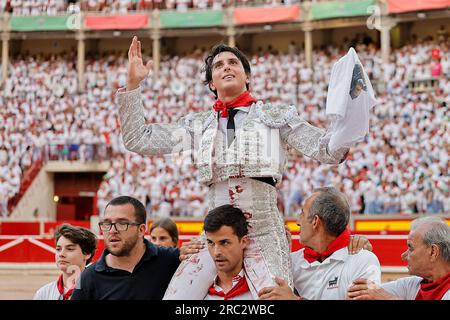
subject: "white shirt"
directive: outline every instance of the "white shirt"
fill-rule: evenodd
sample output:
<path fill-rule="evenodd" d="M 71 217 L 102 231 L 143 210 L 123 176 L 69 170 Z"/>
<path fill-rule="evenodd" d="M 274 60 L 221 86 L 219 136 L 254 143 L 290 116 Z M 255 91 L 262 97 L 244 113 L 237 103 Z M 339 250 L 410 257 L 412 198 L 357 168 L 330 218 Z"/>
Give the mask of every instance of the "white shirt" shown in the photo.
<path fill-rule="evenodd" d="M 247 107 L 239 107 L 231 108 L 239 111 L 235 114 L 234 118 L 235 126 L 235 136 L 238 137 L 238 131 L 239 133 L 242 128 L 244 121 L 248 115 L 249 112 L 251 107 Z M 228 146 L 227 126 L 229 117 L 221 117 L 219 112 L 219 129 L 223 134 L 225 138 L 227 144 Z M 284 135 L 283 130 L 288 130 L 285 128 L 280 128 L 280 133 L 282 136 Z M 217 112 L 215 116 L 217 117 Z"/>
<path fill-rule="evenodd" d="M 310 264 L 304 257 L 304 249 L 291 253 L 293 277 L 294 277 L 294 286 L 301 297 L 310 300 L 345 300 L 347 297 L 347 290 L 352 285 L 352 281 L 358 278 L 364 278 L 369 279 L 381 285 L 381 270 L 379 261 L 375 254 L 366 250 L 362 250 L 358 253 L 350 256 L 347 248 L 342 248 L 331 255 L 322 262 L 315 261 Z"/>
<path fill-rule="evenodd" d="M 237 131 L 241 129 L 244 120 L 248 114 L 250 107 L 237 107 L 232 109 L 240 110 L 234 115 L 235 128 L 235 134 L 237 137 Z M 227 138 L 227 129 L 228 117 L 221 117 L 219 112 L 219 128 L 224 135 L 226 140 Z M 228 146 L 228 141 L 226 141 L 226 142 Z M 217 117 L 217 112 L 216 115 Z"/>
<path fill-rule="evenodd" d="M 53 281 L 53 282 L 47 284 L 38 289 L 33 298 L 33 300 L 62 300 L 62 296 L 61 296 L 57 287 L 57 281 Z M 65 288 L 64 289 L 64 293 L 66 293 L 69 289 Z"/>
<path fill-rule="evenodd" d="M 254 300 L 254 299 L 250 291 L 250 290 L 246 292 L 237 296 L 232 297 L 226 300 Z M 245 273 L 243 269 L 242 269 L 238 275 L 233 278 L 232 283 L 232 287 L 233 289 L 244 276 L 245 278 Z M 216 295 L 212 295 L 208 293 L 205 297 L 204 300 L 224 300 L 224 297 L 223 297 Z M 217 276 L 214 281 L 214 285 L 216 292 L 220 292 L 224 290 L 218 285 L 217 284 Z"/>
<path fill-rule="evenodd" d="M 423 278 L 415 276 L 406 277 L 402 278 L 383 284 L 382 288 L 391 294 L 394 295 L 400 299 L 405 300 L 415 300 L 415 299 L 420 288 L 420 283 Z M 450 290 L 448 290 L 441 300 L 450 300 Z"/>

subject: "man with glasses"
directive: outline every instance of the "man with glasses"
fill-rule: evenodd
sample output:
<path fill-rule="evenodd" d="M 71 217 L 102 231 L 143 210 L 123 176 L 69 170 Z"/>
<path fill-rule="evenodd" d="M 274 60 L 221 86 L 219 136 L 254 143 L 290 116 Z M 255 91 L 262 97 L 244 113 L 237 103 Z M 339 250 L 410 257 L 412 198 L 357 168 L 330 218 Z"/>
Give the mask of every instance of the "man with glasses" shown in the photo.
<path fill-rule="evenodd" d="M 120 196 L 110 201 L 105 209 L 104 215 L 99 224 L 99 228 L 103 233 L 105 249 L 100 259 L 82 273 L 70 300 L 147 300 L 152 299 L 161 300 L 166 289 L 173 275 L 179 264 L 179 250 L 175 248 L 157 247 L 144 238 L 146 230 L 146 213 L 144 205 L 136 199 L 126 196 Z"/>

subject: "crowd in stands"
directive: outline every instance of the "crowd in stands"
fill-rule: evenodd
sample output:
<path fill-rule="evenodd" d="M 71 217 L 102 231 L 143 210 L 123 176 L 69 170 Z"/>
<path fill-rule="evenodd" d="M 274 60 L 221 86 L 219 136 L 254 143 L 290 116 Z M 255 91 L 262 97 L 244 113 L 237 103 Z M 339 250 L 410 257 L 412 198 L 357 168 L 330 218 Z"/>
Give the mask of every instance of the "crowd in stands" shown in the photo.
<path fill-rule="evenodd" d="M 184 11 L 188 9 L 220 9 L 232 6 L 261 6 L 284 5 L 292 5 L 303 1 L 297 0 L 78 0 L 0 0 L 0 14 L 3 12 L 10 12 L 16 16 L 54 15 L 64 13 L 77 13 L 81 11 L 90 12 L 119 13 L 125 13 L 131 11 L 137 11 L 157 9 L 167 9 L 171 10 Z"/>
<path fill-rule="evenodd" d="M 197 171 L 191 157 L 183 154 L 160 157 L 143 157 L 126 151 L 121 140 L 114 93 L 126 83 L 126 57 L 115 54 L 89 57 L 86 62 L 86 89 L 84 94 L 77 93 L 77 74 L 74 54 L 55 56 L 19 56 L 11 61 L 9 77 L 1 87 L 0 114 L 0 215 L 7 216 L 7 201 L 17 192 L 23 172 L 45 151 L 46 159 L 79 160 L 84 161 L 110 159 L 111 166 L 98 190 L 98 205 L 101 213 L 107 201 L 118 195 L 127 194 L 135 196 L 147 205 L 152 216 L 203 216 L 207 210 L 205 199 L 207 189 L 197 182 Z M 371 45 L 357 44 L 357 51 L 375 87 L 379 103 L 372 111 L 370 132 L 366 140 L 353 148 L 347 161 L 339 166 L 320 165 L 308 158 L 291 153 L 287 170 L 279 188 L 280 207 L 286 216 L 297 214 L 302 200 L 313 188 L 333 184 L 348 195 L 353 213 L 380 214 L 405 214 L 450 212 L 450 49 L 450 38 L 438 43 L 429 40 L 407 45 L 392 52 L 390 63 L 382 63 L 380 50 Z M 332 66 L 346 51 L 342 49 L 329 47 L 314 51 L 314 70 L 306 67 L 304 53 L 293 45 L 289 54 L 281 54 L 269 49 L 251 55 L 252 71 L 251 89 L 254 96 L 262 100 L 296 105 L 299 112 L 310 123 L 322 127 L 328 127 L 325 111 L 326 92 Z M 215 100 L 202 81 L 201 72 L 205 52 L 198 51 L 181 56 L 162 56 L 160 76 L 155 80 L 150 75 L 143 85 L 144 104 L 147 121 L 152 122 L 172 122 L 188 112 L 209 109 Z M 440 68 L 438 86 L 427 91 L 417 93 L 408 91 L 408 80 L 431 76 L 438 60 L 430 52 L 439 47 Z"/>

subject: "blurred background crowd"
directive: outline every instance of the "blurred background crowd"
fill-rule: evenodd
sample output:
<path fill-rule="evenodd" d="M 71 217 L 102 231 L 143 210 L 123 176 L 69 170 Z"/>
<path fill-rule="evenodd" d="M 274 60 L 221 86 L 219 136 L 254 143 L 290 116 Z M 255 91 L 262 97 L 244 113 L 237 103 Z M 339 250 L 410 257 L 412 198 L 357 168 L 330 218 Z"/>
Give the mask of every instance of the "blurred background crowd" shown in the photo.
<path fill-rule="evenodd" d="M 77 93 L 76 55 L 72 54 L 29 56 L 18 56 L 11 60 L 9 76 L 1 87 L 0 108 L 0 211 L 2 216 L 8 216 L 8 201 L 18 192 L 22 175 L 32 163 L 43 157 L 47 160 L 111 160 L 111 167 L 104 177 L 97 194 L 100 213 L 111 198 L 123 194 L 132 194 L 145 203 L 152 216 L 183 216 L 202 217 L 208 208 L 205 200 L 206 188 L 198 184 L 196 167 L 189 156 L 143 157 L 126 151 L 121 140 L 115 92 L 126 83 L 127 61 L 125 54 L 110 54 L 89 56 L 86 62 L 86 89 L 83 94 Z M 365 141 L 352 148 L 348 160 L 339 166 L 326 166 L 291 152 L 287 168 L 279 190 L 279 207 L 285 216 L 295 215 L 304 198 L 313 188 L 329 185 L 337 186 L 348 195 L 353 213 L 368 214 L 405 214 L 450 212 L 450 111 L 450 38 L 415 40 L 401 48 L 393 51 L 389 63 L 383 63 L 380 51 L 367 39 L 354 39 L 354 46 L 377 92 L 378 103 L 371 116 L 370 132 Z M 293 44 L 285 55 L 268 48 L 249 56 L 252 66 L 251 92 L 259 99 L 282 104 L 293 104 L 304 119 L 319 127 L 328 127 L 325 115 L 326 92 L 332 66 L 346 51 L 346 47 L 324 47 L 313 52 L 313 69 L 306 67 L 304 53 Z M 176 121 L 187 112 L 209 110 L 215 99 L 203 83 L 202 65 L 206 52 L 197 50 L 182 56 L 162 56 L 159 78 L 154 79 L 151 74 L 142 86 L 143 99 L 147 121 L 166 123 Z M 412 90 L 408 81 L 435 78 L 438 84 L 428 90 Z M 13 1 L 8 1 L 11 6 L 28 2 L 35 4 L 50 3 L 58 8 L 59 1 Z M 113 1 L 86 1 L 90 3 L 113 3 Z M 137 3 L 126 0 L 115 3 Z M 144 57 L 145 62 L 152 57 Z"/>
<path fill-rule="evenodd" d="M 202 9 L 211 8 L 217 10 L 231 6 L 243 6 L 280 5 L 289 5 L 301 3 L 301 0 L 79 0 L 0 0 L 0 12 L 9 12 L 16 16 L 43 15 L 54 15 L 62 13 L 76 13 L 82 11 L 112 13 L 125 13 L 131 11 L 136 11 L 158 9 L 170 9 L 180 11 L 184 11 L 188 9 Z M 313 0 L 313 2 L 318 2 L 318 0 Z"/>

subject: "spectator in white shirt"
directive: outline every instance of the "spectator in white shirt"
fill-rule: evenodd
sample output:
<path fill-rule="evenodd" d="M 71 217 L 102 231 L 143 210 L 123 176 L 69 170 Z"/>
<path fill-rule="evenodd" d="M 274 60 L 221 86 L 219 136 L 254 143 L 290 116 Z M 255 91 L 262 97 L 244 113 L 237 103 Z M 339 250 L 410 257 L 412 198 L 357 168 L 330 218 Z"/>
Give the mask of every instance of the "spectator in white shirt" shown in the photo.
<path fill-rule="evenodd" d="M 346 299 L 348 288 L 355 279 L 363 277 L 369 278 L 376 283 L 381 283 L 381 271 L 378 259 L 372 252 L 363 249 L 354 255 L 349 255 L 350 234 L 347 228 L 350 216 L 350 208 L 344 195 L 333 187 L 317 188 L 310 197 L 306 199 L 298 221 L 300 228 L 300 242 L 306 247 L 291 254 L 295 290 L 299 296 L 295 295 L 283 279 L 277 278 L 277 282 L 279 286 L 263 288 L 259 293 L 260 299 L 281 300 L 297 300 L 301 299 L 316 300 L 342 300 Z"/>
<path fill-rule="evenodd" d="M 94 256 L 97 242 L 97 238 L 90 230 L 80 227 L 72 226 L 68 224 L 64 224 L 58 228 L 55 234 L 56 249 L 55 258 L 57 267 L 62 273 L 57 281 L 52 282 L 40 288 L 33 297 L 34 300 L 69 300 L 78 277 L 92 260 Z"/>
<path fill-rule="evenodd" d="M 407 243 L 408 249 L 402 255 L 402 259 L 407 261 L 410 277 L 401 278 L 384 284 L 380 287 L 369 280 L 363 277 L 354 281 L 354 285 L 348 289 L 348 298 L 358 300 L 393 300 L 397 299 L 406 300 L 450 300 L 450 226 L 442 219 L 435 217 L 424 217 L 413 220 Z"/>

